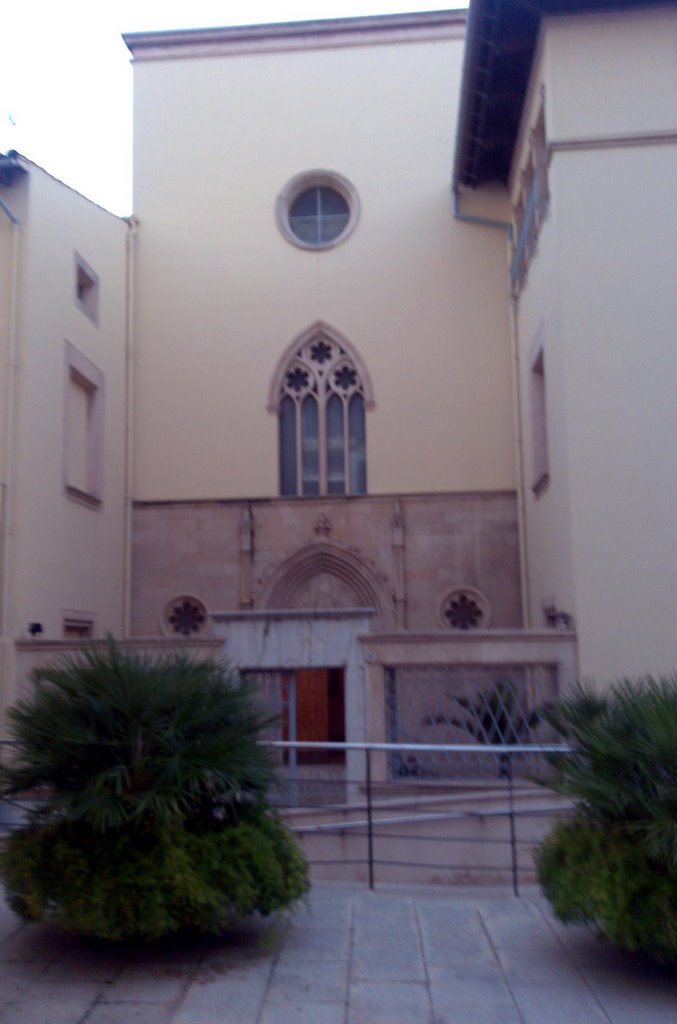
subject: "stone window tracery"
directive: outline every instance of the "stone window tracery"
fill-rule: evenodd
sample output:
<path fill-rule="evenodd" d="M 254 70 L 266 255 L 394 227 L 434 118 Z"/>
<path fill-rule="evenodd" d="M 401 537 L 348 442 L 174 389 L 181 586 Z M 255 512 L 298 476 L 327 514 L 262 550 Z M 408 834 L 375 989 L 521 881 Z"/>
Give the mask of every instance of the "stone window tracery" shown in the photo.
<path fill-rule="evenodd" d="M 165 607 L 163 615 L 163 631 L 169 635 L 177 635 L 187 637 L 204 633 L 208 626 L 209 621 L 207 609 L 200 599 L 191 595 L 180 595 L 169 601 Z"/>
<path fill-rule="evenodd" d="M 346 347 L 336 338 L 319 331 L 300 342 L 288 359 L 282 375 L 279 396 L 280 487 L 282 495 L 333 495 L 366 493 L 365 388 L 356 361 Z"/>
<path fill-rule="evenodd" d="M 475 588 L 469 587 L 458 587 L 448 592 L 442 600 L 440 607 L 440 622 L 447 629 L 466 631 L 476 629 L 484 629 L 488 627 L 490 618 L 490 611 L 489 604 L 485 596 Z"/>

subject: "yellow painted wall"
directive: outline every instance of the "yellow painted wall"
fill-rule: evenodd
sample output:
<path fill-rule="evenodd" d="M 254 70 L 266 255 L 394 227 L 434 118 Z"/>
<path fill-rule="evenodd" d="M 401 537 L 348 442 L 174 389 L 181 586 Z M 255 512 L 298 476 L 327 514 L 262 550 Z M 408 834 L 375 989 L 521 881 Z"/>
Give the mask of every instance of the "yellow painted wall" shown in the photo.
<path fill-rule="evenodd" d="M 675 324 L 677 320 L 677 298 L 674 286 L 674 243 L 677 232 L 677 118 L 674 49 L 677 38 L 677 11 L 663 10 L 643 15 L 553 20 L 547 23 L 532 87 L 529 116 L 533 121 L 542 84 L 545 90 L 547 136 L 553 150 L 549 173 L 551 205 L 520 301 L 518 316 L 525 444 L 526 511 L 532 623 L 542 623 L 542 602 L 549 597 L 576 618 L 581 674 L 601 682 L 617 676 L 674 670 L 677 665 L 675 614 L 677 476 L 674 472 L 674 441 L 677 431 Z M 550 487 L 537 499 L 530 492 L 528 385 L 530 348 L 539 329 L 544 340 L 547 381 Z M 626 134 L 625 144 L 558 149 L 559 141 L 600 139 Z M 660 133 L 673 142 L 636 138 L 647 132 Z M 621 102 L 629 89 L 633 101 Z"/>
<path fill-rule="evenodd" d="M 95 635 L 122 631 L 123 587 L 125 292 L 125 223 L 77 194 L 27 161 L 27 197 L 22 224 L 21 326 L 17 396 L 15 507 L 8 634 L 25 638 L 28 622 L 42 622 L 45 637 L 61 638 L 64 613 L 84 612 L 95 616 Z M 67 340 L 105 374 L 102 507 L 94 510 L 70 499 L 64 494 L 64 401 L 67 387 L 63 350 Z M 75 250 L 99 276 L 100 312 L 98 328 L 84 315 L 75 303 Z"/>
<path fill-rule="evenodd" d="M 282 352 L 296 336 L 319 318 L 346 335 L 361 353 L 373 380 L 377 407 L 367 415 L 368 483 L 370 493 L 497 489 L 515 486 L 510 378 L 510 352 L 503 234 L 453 221 L 450 180 L 463 44 L 461 38 L 432 41 L 143 62 L 135 65 L 135 209 L 140 221 L 138 263 L 135 497 L 141 500 L 275 495 L 278 491 L 277 419 L 265 409 L 270 380 Z M 275 198 L 293 176 L 316 167 L 336 171 L 350 179 L 359 194 L 362 212 L 356 230 L 344 244 L 320 253 L 299 250 L 282 237 L 274 217 Z"/>
<path fill-rule="evenodd" d="M 610 136 L 626 133 L 644 133 L 674 127 L 677 89 L 677 8 L 658 6 L 654 9 L 552 18 L 544 21 L 548 67 L 548 115 L 553 139 L 582 138 L 603 134 Z"/>
<path fill-rule="evenodd" d="M 25 176 L 18 176 L 12 186 L 0 186 L 0 195 L 9 212 L 0 209 L 0 481 L 4 492 L 9 475 L 6 444 L 7 438 L 9 407 L 9 391 L 11 351 L 11 334 L 18 335 L 22 322 L 22 311 L 20 294 L 21 284 L 21 266 L 23 255 L 23 223 L 26 217 L 27 181 Z M 4 514 L 5 503 L 4 496 L 0 504 L 0 516 Z M 19 222 L 15 227 L 12 217 Z"/>
<path fill-rule="evenodd" d="M 8 398 L 7 388 L 9 350 L 11 286 L 11 271 L 13 256 L 13 228 L 0 210 L 0 266 L 3 270 L 0 274 L 0 410 L 6 410 Z M 4 488 L 6 477 L 6 469 L 4 462 L 6 427 L 6 415 L 0 412 L 0 482 Z M 5 199 L 5 190 L 1 190 L 0 195 Z M 0 516 L 2 516 L 2 505 L 0 501 Z"/>

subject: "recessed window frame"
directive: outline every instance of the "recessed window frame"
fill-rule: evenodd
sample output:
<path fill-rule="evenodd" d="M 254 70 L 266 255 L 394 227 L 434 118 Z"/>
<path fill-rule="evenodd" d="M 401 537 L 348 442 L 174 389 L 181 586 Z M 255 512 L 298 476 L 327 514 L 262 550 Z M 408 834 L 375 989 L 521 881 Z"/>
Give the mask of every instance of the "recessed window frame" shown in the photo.
<path fill-rule="evenodd" d="M 63 469 L 64 491 L 69 498 L 92 508 L 100 508 L 103 498 L 103 426 L 104 404 L 104 373 L 67 340 L 64 346 L 64 446 Z M 72 462 L 75 440 L 72 434 L 71 389 L 73 383 L 83 390 L 86 400 L 86 421 L 85 425 L 83 478 L 84 486 L 80 486 L 80 475 L 76 483 L 72 475 Z"/>
<path fill-rule="evenodd" d="M 334 248 L 347 240 L 356 228 L 360 213 L 360 204 L 356 189 L 346 177 L 336 172 L 319 169 L 301 173 L 289 181 L 277 198 L 275 208 L 276 221 L 283 236 L 296 247 L 304 250 L 317 252 Z M 341 196 L 348 208 L 348 218 L 344 228 L 335 238 L 320 242 L 310 242 L 301 238 L 294 232 L 290 220 L 290 213 L 295 202 L 304 192 L 319 187 L 330 188 Z"/>
<path fill-rule="evenodd" d="M 64 639 L 75 641 L 90 640 L 94 638 L 95 634 L 95 629 L 96 617 L 94 613 L 84 612 L 77 610 L 64 610 L 62 620 L 62 631 Z"/>
<path fill-rule="evenodd" d="M 531 490 L 536 497 L 540 496 L 548 486 L 550 477 L 547 419 L 546 369 L 544 346 L 539 344 L 531 360 L 529 388 L 531 433 L 532 475 Z"/>
<path fill-rule="evenodd" d="M 75 304 L 80 310 L 95 326 L 99 327 L 99 277 L 79 253 L 75 252 Z"/>

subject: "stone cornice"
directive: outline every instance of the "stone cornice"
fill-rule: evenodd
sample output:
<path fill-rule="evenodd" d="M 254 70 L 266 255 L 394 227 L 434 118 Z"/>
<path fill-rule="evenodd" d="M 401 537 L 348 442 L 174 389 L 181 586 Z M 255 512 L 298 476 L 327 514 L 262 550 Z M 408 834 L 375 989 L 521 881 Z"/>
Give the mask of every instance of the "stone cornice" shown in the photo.
<path fill-rule="evenodd" d="M 464 631 L 401 631 L 365 634 L 359 638 L 361 643 L 373 646 L 395 644 L 409 645 L 424 644 L 438 646 L 451 645 L 465 647 L 478 643 L 498 645 L 507 643 L 524 646 L 535 643 L 545 643 L 556 645 L 577 640 L 575 630 L 546 629 L 542 630 L 531 630 L 519 629 L 489 629 L 485 630 L 475 629 Z"/>
<path fill-rule="evenodd" d="M 463 39 L 465 32 L 466 10 L 446 11 L 279 23 L 273 24 L 123 34 L 123 39 L 132 55 L 133 62 L 297 50 L 345 47 L 455 38 Z"/>

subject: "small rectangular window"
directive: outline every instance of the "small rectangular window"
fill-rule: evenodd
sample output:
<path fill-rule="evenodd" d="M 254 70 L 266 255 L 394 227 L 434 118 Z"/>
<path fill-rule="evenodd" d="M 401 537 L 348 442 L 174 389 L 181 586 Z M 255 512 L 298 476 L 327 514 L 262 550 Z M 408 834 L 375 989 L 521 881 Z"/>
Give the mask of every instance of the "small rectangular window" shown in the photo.
<path fill-rule="evenodd" d="M 71 344 L 65 342 L 64 432 L 64 481 L 65 491 L 68 496 L 92 507 L 100 506 L 102 498 L 103 389 L 104 378 L 102 372 Z"/>
<path fill-rule="evenodd" d="M 99 278 L 84 259 L 76 253 L 75 258 L 75 299 L 77 307 L 98 327 L 99 311 Z"/>
<path fill-rule="evenodd" d="M 532 362 L 530 380 L 530 401 L 532 448 L 532 469 L 533 473 L 532 490 L 538 496 L 547 486 L 549 479 L 549 468 L 546 407 L 546 383 L 544 353 L 542 347 Z"/>
<path fill-rule="evenodd" d="M 89 425 L 91 421 L 93 399 L 92 390 L 87 381 L 74 372 L 68 380 L 67 407 L 67 430 L 68 436 L 67 465 L 66 473 L 69 486 L 83 492 L 88 491 L 88 466 L 89 458 L 88 447 Z"/>
<path fill-rule="evenodd" d="M 88 639 L 94 637 L 94 616 L 87 613 L 66 612 L 63 618 L 63 639 L 79 640 Z"/>

